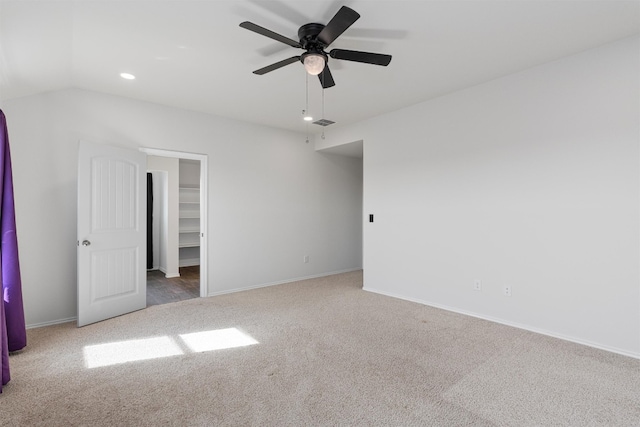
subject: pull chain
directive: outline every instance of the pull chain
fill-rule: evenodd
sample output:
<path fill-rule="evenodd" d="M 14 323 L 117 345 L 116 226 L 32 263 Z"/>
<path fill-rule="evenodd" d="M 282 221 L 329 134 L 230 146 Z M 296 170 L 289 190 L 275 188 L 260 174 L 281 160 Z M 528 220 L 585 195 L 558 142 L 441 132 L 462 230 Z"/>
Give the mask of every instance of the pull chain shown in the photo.
<path fill-rule="evenodd" d="M 324 121 L 325 117 L 325 91 L 324 78 L 325 76 L 323 72 L 322 96 L 322 117 L 321 117 Z M 325 139 L 324 128 L 323 126 L 321 137 L 323 140 Z"/>
<path fill-rule="evenodd" d="M 305 72 L 306 90 L 305 89 L 306 96 L 305 111 L 304 109 L 302 113 L 304 119 L 306 123 L 306 142 L 308 145 L 309 141 L 309 122 L 306 118 L 308 115 L 309 103 L 309 99 L 308 78 L 308 74 L 309 73 Z"/>

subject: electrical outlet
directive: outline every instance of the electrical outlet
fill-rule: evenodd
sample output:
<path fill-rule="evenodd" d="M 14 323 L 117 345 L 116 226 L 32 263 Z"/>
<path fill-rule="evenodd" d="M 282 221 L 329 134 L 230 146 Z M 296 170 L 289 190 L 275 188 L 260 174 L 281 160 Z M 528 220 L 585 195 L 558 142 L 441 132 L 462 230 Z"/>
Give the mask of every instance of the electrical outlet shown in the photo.
<path fill-rule="evenodd" d="M 503 288 L 503 292 L 504 296 L 511 297 L 512 295 L 512 290 L 510 285 L 505 285 Z"/>
<path fill-rule="evenodd" d="M 307 255 L 305 255 L 303 259 L 304 264 L 305 263 L 309 263 L 309 256 Z"/>
<path fill-rule="evenodd" d="M 482 284 L 481 280 L 477 279 L 475 281 L 474 279 L 473 289 L 477 291 L 482 291 Z"/>

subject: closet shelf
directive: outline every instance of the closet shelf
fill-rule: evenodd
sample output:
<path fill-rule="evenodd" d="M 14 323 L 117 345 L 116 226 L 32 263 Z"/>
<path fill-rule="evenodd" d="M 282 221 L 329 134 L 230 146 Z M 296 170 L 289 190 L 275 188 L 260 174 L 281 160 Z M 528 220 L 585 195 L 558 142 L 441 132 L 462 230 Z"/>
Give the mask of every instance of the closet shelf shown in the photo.
<path fill-rule="evenodd" d="M 180 266 L 195 265 L 199 265 L 199 255 L 197 252 L 200 245 L 200 187 L 195 187 L 179 186 L 179 222 L 180 220 L 179 232 L 180 238 L 178 244 L 180 250 L 179 261 Z"/>
<path fill-rule="evenodd" d="M 177 246 L 180 248 L 197 247 L 201 246 L 200 245 L 199 243 L 181 243 Z"/>
<path fill-rule="evenodd" d="M 200 229 L 198 228 L 181 228 L 180 230 L 179 228 L 179 233 L 199 233 L 200 231 Z"/>

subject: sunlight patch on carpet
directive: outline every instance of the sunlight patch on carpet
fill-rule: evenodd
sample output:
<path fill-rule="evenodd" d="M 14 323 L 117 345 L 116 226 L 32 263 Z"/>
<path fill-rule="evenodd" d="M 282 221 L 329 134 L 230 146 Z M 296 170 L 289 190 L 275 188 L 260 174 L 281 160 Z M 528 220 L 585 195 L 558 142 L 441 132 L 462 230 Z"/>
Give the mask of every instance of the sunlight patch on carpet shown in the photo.
<path fill-rule="evenodd" d="M 197 353 L 248 346 L 260 343 L 247 334 L 235 328 L 222 329 L 198 332 L 179 335 L 181 341 L 168 336 L 100 344 L 85 346 L 83 350 L 85 365 L 88 369 L 161 358 L 182 355 L 186 353 Z"/>
<path fill-rule="evenodd" d="M 180 335 L 180 337 L 190 350 L 197 353 L 231 348 L 242 347 L 260 343 L 236 328 L 225 329 L 206 331 Z"/>
<path fill-rule="evenodd" d="M 167 336 L 151 338 L 86 346 L 84 349 L 84 355 L 85 363 L 87 368 L 93 368 L 120 364 L 130 362 L 160 358 L 180 355 L 184 353 L 174 340 Z"/>

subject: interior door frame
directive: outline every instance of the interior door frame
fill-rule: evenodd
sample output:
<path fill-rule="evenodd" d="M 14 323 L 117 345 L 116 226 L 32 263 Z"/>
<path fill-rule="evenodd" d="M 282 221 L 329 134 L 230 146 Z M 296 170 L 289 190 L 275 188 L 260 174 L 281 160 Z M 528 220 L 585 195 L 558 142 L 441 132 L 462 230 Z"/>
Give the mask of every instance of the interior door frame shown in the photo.
<path fill-rule="evenodd" d="M 208 268 L 208 260 L 207 256 L 208 250 L 208 193 L 207 189 L 208 177 L 208 156 L 204 154 L 176 151 L 143 147 L 139 149 L 148 156 L 156 156 L 183 159 L 196 160 L 200 161 L 200 256 L 200 297 L 208 297 L 208 276 L 207 272 Z"/>

